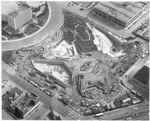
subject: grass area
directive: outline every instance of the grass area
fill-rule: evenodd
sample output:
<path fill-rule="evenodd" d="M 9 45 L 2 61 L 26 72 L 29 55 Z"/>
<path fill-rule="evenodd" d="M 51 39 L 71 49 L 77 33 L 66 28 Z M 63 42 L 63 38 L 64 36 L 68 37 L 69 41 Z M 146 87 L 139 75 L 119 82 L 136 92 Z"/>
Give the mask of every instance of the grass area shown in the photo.
<path fill-rule="evenodd" d="M 8 22 L 2 21 L 2 28 L 5 28 L 8 24 Z"/>
<path fill-rule="evenodd" d="M 31 26 L 26 30 L 25 34 L 30 35 L 34 33 L 40 29 L 39 27 L 35 26 Z"/>
<path fill-rule="evenodd" d="M 37 17 L 38 19 L 38 25 L 42 27 L 42 25 L 43 27 L 46 22 L 49 16 L 49 11 L 47 3 L 46 6 L 45 10 L 42 14 Z"/>
<path fill-rule="evenodd" d="M 13 56 L 13 51 L 5 51 L 3 52 L 2 53 L 2 61 L 3 61 L 7 64 L 11 63 L 11 62 L 15 61 L 15 58 Z"/>

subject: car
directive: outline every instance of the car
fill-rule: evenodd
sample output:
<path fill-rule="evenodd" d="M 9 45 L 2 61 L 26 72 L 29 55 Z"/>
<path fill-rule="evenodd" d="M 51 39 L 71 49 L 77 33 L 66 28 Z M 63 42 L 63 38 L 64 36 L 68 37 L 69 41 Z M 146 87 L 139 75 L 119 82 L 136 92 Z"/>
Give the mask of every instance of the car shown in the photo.
<path fill-rule="evenodd" d="M 136 116 L 139 114 L 136 113 L 131 115 Z"/>
<path fill-rule="evenodd" d="M 137 110 L 139 108 L 135 107 L 133 108 L 131 109 L 133 110 Z"/>
<path fill-rule="evenodd" d="M 35 84 L 31 79 L 30 82 L 31 84 Z"/>
<path fill-rule="evenodd" d="M 8 64 L 12 67 L 14 66 L 14 63 L 12 63 Z"/>
<path fill-rule="evenodd" d="M 29 78 L 25 77 L 24 79 L 28 81 L 29 81 Z"/>
<path fill-rule="evenodd" d="M 131 120 L 133 118 L 130 117 L 128 118 L 127 119 L 127 120 Z"/>
<path fill-rule="evenodd" d="M 42 91 L 44 91 L 44 88 L 40 87 L 38 88 Z"/>
<path fill-rule="evenodd" d="M 23 74 L 19 74 L 19 76 L 24 77 L 24 75 Z"/>
<path fill-rule="evenodd" d="M 50 96 L 52 97 L 53 96 L 51 92 L 47 91 L 45 93 Z"/>
<path fill-rule="evenodd" d="M 38 85 L 36 83 L 32 84 L 36 87 L 38 87 Z"/>

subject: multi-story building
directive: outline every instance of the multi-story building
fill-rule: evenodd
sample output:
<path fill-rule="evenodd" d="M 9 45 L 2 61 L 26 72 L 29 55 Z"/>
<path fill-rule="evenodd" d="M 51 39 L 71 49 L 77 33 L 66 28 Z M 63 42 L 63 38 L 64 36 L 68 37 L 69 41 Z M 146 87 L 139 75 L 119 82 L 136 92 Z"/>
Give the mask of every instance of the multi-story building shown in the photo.
<path fill-rule="evenodd" d="M 15 114 L 14 112 L 15 116 L 16 116 L 20 119 L 23 119 L 29 114 L 37 107 L 38 107 L 38 104 L 39 106 L 41 102 L 40 102 L 38 97 L 35 93 L 31 92 L 23 92 L 25 93 L 21 93 L 23 94 L 18 97 L 20 98 L 18 98 L 12 102 L 11 106 L 14 108 Z"/>
<path fill-rule="evenodd" d="M 122 28 L 132 26 L 140 17 L 141 16 L 148 11 L 149 7 L 149 4 L 145 2 L 102 2 L 100 3 L 93 8 L 93 9 L 89 12 L 99 18 L 101 18 L 116 26 L 118 26 Z"/>
<path fill-rule="evenodd" d="M 139 37 L 149 42 L 149 31 L 150 29 L 149 24 L 149 20 L 148 18 L 145 22 L 136 29 L 134 30 L 133 34 L 134 34 Z"/>
<path fill-rule="evenodd" d="M 138 70 L 140 71 L 133 77 L 132 82 L 144 89 L 149 90 L 149 67 L 148 66 L 144 66 L 140 69 L 142 70 Z"/>
<path fill-rule="evenodd" d="M 1 8 L 2 12 L 1 11 L 2 14 L 2 21 L 6 21 L 7 23 L 7 15 L 18 8 L 18 4 L 16 2 L 12 1 L 5 1 L 1 2 L 1 4 L 2 10 Z"/>
<path fill-rule="evenodd" d="M 7 17 L 8 25 L 12 28 L 16 30 L 22 26 L 26 23 L 30 21 L 32 18 L 32 12 L 30 7 L 24 4 L 23 5 L 18 8 L 18 9 L 13 11 L 7 15 Z"/>

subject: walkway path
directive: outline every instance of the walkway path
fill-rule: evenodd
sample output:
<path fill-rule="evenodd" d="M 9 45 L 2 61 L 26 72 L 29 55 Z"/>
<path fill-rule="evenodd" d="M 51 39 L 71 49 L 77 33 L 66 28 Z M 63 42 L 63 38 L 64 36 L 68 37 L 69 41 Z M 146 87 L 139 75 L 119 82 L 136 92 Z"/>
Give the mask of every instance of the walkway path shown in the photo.
<path fill-rule="evenodd" d="M 27 47 L 32 45 L 36 45 L 35 44 L 40 42 L 48 36 L 48 35 L 53 36 L 58 29 L 59 29 L 61 25 L 62 27 L 63 21 L 62 9 L 54 2 L 49 2 L 50 8 L 51 6 L 51 11 L 50 13 L 51 17 L 49 18 L 48 23 L 45 24 L 42 29 L 33 34 L 32 35 L 25 38 L 15 40 L 11 41 L 6 41 L 2 42 L 2 51 L 12 50 L 19 49 L 23 47 Z"/>

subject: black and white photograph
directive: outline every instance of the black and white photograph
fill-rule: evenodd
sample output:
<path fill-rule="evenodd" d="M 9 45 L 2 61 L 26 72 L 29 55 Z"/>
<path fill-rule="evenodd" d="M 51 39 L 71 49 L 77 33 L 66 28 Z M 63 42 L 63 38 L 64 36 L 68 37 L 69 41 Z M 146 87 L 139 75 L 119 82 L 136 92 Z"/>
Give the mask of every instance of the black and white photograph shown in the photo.
<path fill-rule="evenodd" d="M 135 120 L 144 121 L 149 120 L 149 66 L 150 63 L 149 58 L 149 33 L 150 28 L 149 23 L 150 10 L 149 1 L 93 1 L 89 1 L 85 0 L 81 1 L 25 1 L 6 1 L 2 0 L 1 5 L 1 70 L 2 97 L 1 102 L 1 120 L 75 120 L 80 121 L 82 120 L 89 121 L 128 120 Z"/>

